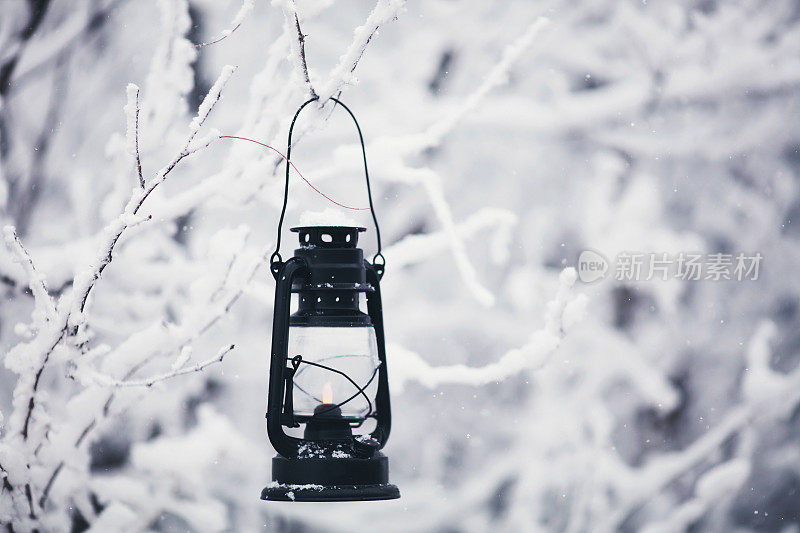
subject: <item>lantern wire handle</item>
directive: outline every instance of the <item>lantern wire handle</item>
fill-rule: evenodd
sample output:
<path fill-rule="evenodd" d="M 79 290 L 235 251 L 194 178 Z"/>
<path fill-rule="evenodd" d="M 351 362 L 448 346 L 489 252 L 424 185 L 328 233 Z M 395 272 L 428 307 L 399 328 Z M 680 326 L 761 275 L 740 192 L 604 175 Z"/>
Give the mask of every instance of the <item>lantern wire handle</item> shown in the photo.
<path fill-rule="evenodd" d="M 368 413 L 365 418 L 371 416 L 373 411 L 372 403 L 365 391 L 365 390 L 372 382 L 377 374 L 380 365 L 376 366 L 370 378 L 362 388 L 351 378 L 345 373 L 332 367 L 309 361 L 304 360 L 301 355 L 296 355 L 291 360 L 292 364 L 296 369 L 301 363 L 313 366 L 339 374 L 349 381 L 357 390 L 357 392 L 345 400 L 337 404 L 333 404 L 330 408 L 314 413 L 311 418 L 314 418 L 318 416 L 334 410 L 348 403 L 360 395 L 364 397 L 368 404 Z"/>
<path fill-rule="evenodd" d="M 273 274 L 277 279 L 282 258 L 279 252 L 280 248 L 282 227 L 287 206 L 289 188 L 290 168 L 293 129 L 300 112 L 311 102 L 318 101 L 319 97 L 315 96 L 302 104 L 296 112 L 291 122 L 289 130 L 286 157 L 286 168 L 283 204 L 277 230 L 276 248 L 270 258 L 270 267 Z M 366 155 L 365 144 L 360 126 L 352 111 L 338 99 L 331 97 L 330 100 L 344 108 L 354 121 L 358 134 L 361 147 L 370 209 L 376 231 L 377 245 L 377 252 L 372 259 L 372 263 L 380 280 L 384 272 L 385 259 L 381 252 L 381 241 L 379 227 L 373 204 Z"/>

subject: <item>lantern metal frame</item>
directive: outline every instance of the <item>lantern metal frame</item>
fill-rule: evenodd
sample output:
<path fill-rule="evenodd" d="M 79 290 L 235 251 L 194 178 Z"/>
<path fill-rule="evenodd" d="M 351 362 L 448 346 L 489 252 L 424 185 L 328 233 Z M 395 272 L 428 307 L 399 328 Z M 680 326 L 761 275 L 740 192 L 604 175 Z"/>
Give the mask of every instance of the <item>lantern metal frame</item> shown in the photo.
<path fill-rule="evenodd" d="M 261 499 L 279 501 L 354 501 L 394 499 L 399 497 L 398 488 L 388 482 L 388 459 L 381 451 L 387 441 L 392 427 L 380 286 L 386 262 L 381 253 L 380 232 L 372 201 L 363 135 L 354 114 L 340 100 L 331 98 L 334 103 L 346 110 L 355 123 L 361 144 L 369 203 L 375 227 L 378 249 L 371 263 L 363 258 L 363 250 L 357 247 L 358 234 L 366 228 L 343 226 L 307 226 L 291 228 L 299 234 L 301 247 L 295 250 L 295 256 L 283 262 L 280 252 L 281 231 L 287 205 L 292 132 L 300 111 L 319 98 L 312 98 L 304 103 L 295 114 L 289 129 L 284 200 L 279 222 L 276 248 L 270 259 L 270 269 L 276 281 L 267 417 L 267 429 L 270 441 L 277 453 L 272 462 L 273 482 L 262 490 Z M 289 328 L 305 326 L 340 327 L 374 327 L 377 348 L 378 367 L 367 384 L 357 384 L 343 372 L 318 362 L 304 360 L 301 354 L 289 354 Z M 343 375 L 354 385 L 356 392 L 342 402 L 315 411 L 313 415 L 294 414 L 293 399 L 294 377 L 302 363 Z M 363 417 L 341 417 L 341 407 L 360 395 L 367 399 L 370 411 Z M 375 428 L 368 435 L 352 436 L 351 428 L 360 427 L 367 418 L 375 418 Z M 283 428 L 299 428 L 305 423 L 305 438 L 312 434 L 319 438 L 312 439 L 289 436 Z M 375 378 L 377 382 L 374 408 L 365 391 Z M 299 311 L 290 316 L 292 293 L 298 293 Z M 362 292 L 366 298 L 366 313 L 359 310 L 359 296 Z"/>

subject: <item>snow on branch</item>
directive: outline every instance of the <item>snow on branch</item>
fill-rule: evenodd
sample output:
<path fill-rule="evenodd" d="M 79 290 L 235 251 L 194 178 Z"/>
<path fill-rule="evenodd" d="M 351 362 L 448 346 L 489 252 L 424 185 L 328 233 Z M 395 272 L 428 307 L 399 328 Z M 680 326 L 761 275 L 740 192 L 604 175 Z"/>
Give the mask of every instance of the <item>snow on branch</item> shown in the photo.
<path fill-rule="evenodd" d="M 190 133 L 182 150 L 164 167 L 158 172 L 156 176 L 145 189 L 134 190 L 123 213 L 104 228 L 103 242 L 92 268 L 83 271 L 76 277 L 73 285 L 77 296 L 73 302 L 69 325 L 72 329 L 77 328 L 81 322 L 87 299 L 92 287 L 112 258 L 112 254 L 118 240 L 127 228 L 141 221 L 138 215 L 143 204 L 150 195 L 166 178 L 179 162 L 196 151 L 190 148 L 193 140 L 220 98 L 222 89 L 235 71 L 236 67 L 227 65 L 206 95 L 189 127 Z M 219 135 L 214 132 L 212 139 Z"/>
<path fill-rule="evenodd" d="M 378 0 L 376 5 L 363 24 L 354 30 L 354 38 L 347 50 L 340 58 L 338 63 L 329 74 L 328 79 L 319 92 L 320 98 L 324 102 L 341 90 L 344 86 L 353 83 L 355 79 L 353 74 L 370 41 L 377 33 L 380 26 L 396 18 L 402 11 L 405 5 L 405 0 Z"/>
<path fill-rule="evenodd" d="M 443 384 L 461 384 L 473 386 L 479 386 L 502 381 L 523 371 L 541 368 L 560 344 L 566 330 L 582 318 L 587 300 L 584 295 L 573 296 L 572 288 L 577 278 L 577 273 L 572 267 L 563 270 L 559 276 L 559 286 L 555 297 L 548 303 L 544 327 L 534 332 L 524 346 L 510 350 L 504 354 L 496 361 L 480 367 L 472 367 L 461 364 L 438 366 L 432 366 L 418 354 L 394 344 L 389 349 L 393 362 L 392 373 L 390 377 L 392 389 L 401 392 L 408 381 L 416 381 L 428 388 L 434 388 Z"/>
<path fill-rule="evenodd" d="M 317 95 L 311 82 L 305 51 L 305 36 L 302 31 L 299 20 L 296 4 L 293 0 L 287 0 L 284 4 L 283 8 L 288 34 L 293 32 L 287 28 L 293 26 L 296 39 L 291 39 L 290 42 L 291 53 L 290 57 L 301 74 L 304 82 L 311 97 L 316 97 Z"/>
<path fill-rule="evenodd" d="M 106 355 L 104 359 L 106 367 L 100 380 L 113 385 L 100 391 L 86 389 L 85 393 L 101 393 L 95 400 L 98 409 L 86 409 L 85 404 L 81 403 L 72 424 L 83 428 L 65 446 L 58 446 L 51 452 L 60 459 L 53 467 L 40 500 L 40 508 L 48 500 L 50 492 L 73 450 L 87 446 L 93 433 L 99 431 L 103 424 L 113 413 L 111 408 L 123 388 L 133 388 L 133 384 L 114 387 L 113 382 L 132 383 L 133 376 L 159 353 L 165 355 L 176 351 L 180 354 L 173 363 L 169 375 L 175 374 L 188 360 L 191 352 L 189 345 L 197 340 L 230 311 L 232 307 L 252 281 L 260 267 L 264 265 L 272 249 L 269 245 L 245 263 L 240 276 L 232 276 L 233 269 L 241 260 L 242 250 L 236 253 L 228 263 L 219 286 L 209 291 L 209 305 L 197 305 L 192 307 L 196 313 L 185 316 L 181 327 L 166 327 L 162 324 L 156 324 L 149 328 L 135 333 Z M 85 365 L 78 367 L 72 377 L 85 385 L 102 385 L 94 378 L 99 374 Z M 151 379 L 138 380 L 138 386 L 145 387 Z M 199 365 L 207 366 L 217 361 L 216 357 Z M 121 376 L 121 378 L 112 377 L 110 373 Z M 218 355 L 224 358 L 225 352 Z"/>
<path fill-rule="evenodd" d="M 157 383 L 179 376 L 202 371 L 207 367 L 217 363 L 221 363 L 226 355 L 236 347 L 232 344 L 223 348 L 213 357 L 184 368 L 185 361 L 177 360 L 178 365 L 173 365 L 178 367 L 169 372 L 137 380 L 117 380 L 110 376 L 95 372 L 90 376 L 97 384 L 107 387 L 150 387 Z"/>
<path fill-rule="evenodd" d="M 14 393 L 14 411 L 10 420 L 13 432 L 18 432 L 24 440 L 28 440 L 30 424 L 38 405 L 37 396 L 41 376 L 53 351 L 66 336 L 70 336 L 77 345 L 85 341 L 79 334 L 85 319 L 85 309 L 89 295 L 95 283 L 112 259 L 114 250 L 120 238 L 126 230 L 144 219 L 139 212 L 145 200 L 166 178 L 173 168 L 184 158 L 191 153 L 189 149 L 192 141 L 215 105 L 219 101 L 222 89 L 236 67 L 226 66 L 202 103 L 190 127 L 190 134 L 183 149 L 144 189 L 138 187 L 134 189 L 124 211 L 104 228 L 100 240 L 100 246 L 87 267 L 79 272 L 72 281 L 73 289 L 59 300 L 58 311 L 51 320 L 47 321 L 32 340 L 15 346 L 6 357 L 6 365 L 21 375 Z"/>
<path fill-rule="evenodd" d="M 247 16 L 249 16 L 253 9 L 255 4 L 255 0 L 244 0 L 242 5 L 233 19 L 230 24 L 230 27 L 222 32 L 218 37 L 210 41 L 201 43 L 195 45 L 196 48 L 200 48 L 218 43 L 227 38 L 239 29 Z"/>
<path fill-rule="evenodd" d="M 48 292 L 45 278 L 37 270 L 30 255 L 19 239 L 13 226 L 8 225 L 4 227 L 4 237 L 6 245 L 12 254 L 23 267 L 28 278 L 30 288 L 34 298 L 36 308 L 34 312 L 34 322 L 40 324 L 46 321 L 53 319 L 56 313 L 55 305 L 52 298 Z"/>
<path fill-rule="evenodd" d="M 190 143 L 207 118 L 214 106 L 219 100 L 221 96 L 222 90 L 229 80 L 232 75 L 236 70 L 237 66 L 226 65 L 222 70 L 219 76 L 206 95 L 198 109 L 197 114 L 190 124 L 191 135 L 189 141 Z"/>
<path fill-rule="evenodd" d="M 390 139 L 380 139 L 371 145 L 369 149 L 379 153 L 383 163 L 383 171 L 399 182 L 422 184 L 450 243 L 458 271 L 470 292 L 483 305 L 488 307 L 494 304 L 494 295 L 480 283 L 479 277 L 468 257 L 448 203 L 445 197 L 441 177 L 434 171 L 428 168 L 411 168 L 403 160 L 419 153 L 423 150 L 439 144 L 444 136 L 455 126 L 464 115 L 476 107 L 491 90 L 505 81 L 510 67 L 518 60 L 544 28 L 550 23 L 546 17 L 538 17 L 528 28 L 525 33 L 507 47 L 501 59 L 475 91 L 451 115 L 429 127 L 424 133 L 410 136 L 406 140 Z"/>

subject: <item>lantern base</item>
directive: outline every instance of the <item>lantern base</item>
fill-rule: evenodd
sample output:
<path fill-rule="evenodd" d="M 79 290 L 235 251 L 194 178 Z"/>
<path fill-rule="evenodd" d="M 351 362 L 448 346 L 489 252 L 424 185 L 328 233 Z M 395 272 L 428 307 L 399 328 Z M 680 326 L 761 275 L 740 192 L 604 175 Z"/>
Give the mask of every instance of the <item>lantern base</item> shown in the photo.
<path fill-rule="evenodd" d="M 261 499 L 273 501 L 307 501 L 311 502 L 330 501 L 369 501 L 395 499 L 401 497 L 398 488 L 388 482 L 388 458 L 378 451 L 373 457 L 366 459 L 351 457 L 336 457 L 288 458 L 278 455 L 273 458 L 273 483 L 264 488 L 261 494 Z"/>
<path fill-rule="evenodd" d="M 398 488 L 393 484 L 379 485 L 348 485 L 344 486 L 284 485 L 273 483 L 262 490 L 261 499 L 271 501 L 322 502 L 367 501 L 375 501 L 396 499 L 400 497 Z"/>

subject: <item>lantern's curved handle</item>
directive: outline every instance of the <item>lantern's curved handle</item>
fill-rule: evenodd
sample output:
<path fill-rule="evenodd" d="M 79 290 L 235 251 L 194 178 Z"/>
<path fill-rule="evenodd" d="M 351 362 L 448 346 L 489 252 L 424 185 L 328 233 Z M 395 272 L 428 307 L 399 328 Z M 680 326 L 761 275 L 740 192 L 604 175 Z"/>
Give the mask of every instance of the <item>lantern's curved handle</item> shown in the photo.
<path fill-rule="evenodd" d="M 284 195 L 282 208 L 277 230 L 276 248 L 270 259 L 270 269 L 276 279 L 278 275 L 282 261 L 280 250 L 282 226 L 284 220 L 288 198 L 292 141 L 292 134 L 295 123 L 301 111 L 311 102 L 318 101 L 319 97 L 315 96 L 302 104 L 295 114 L 290 124 L 286 155 L 286 165 Z M 357 130 L 362 151 L 367 191 L 372 218 L 375 225 L 377 241 L 377 251 L 372 260 L 372 264 L 380 278 L 383 274 L 385 266 L 385 259 L 381 252 L 381 240 L 379 227 L 374 208 L 371 192 L 366 155 L 365 144 L 360 126 L 352 111 L 338 99 L 331 97 L 330 99 L 347 111 L 353 120 Z"/>

